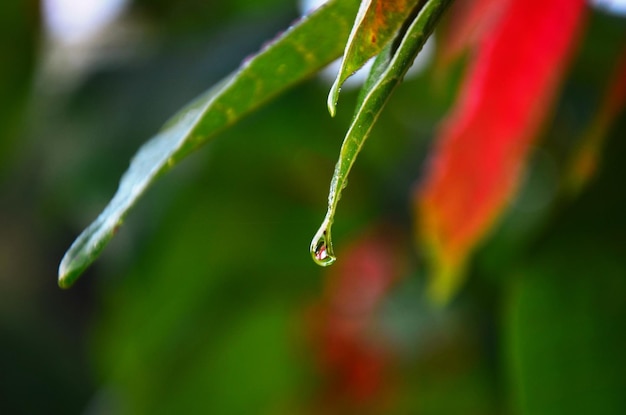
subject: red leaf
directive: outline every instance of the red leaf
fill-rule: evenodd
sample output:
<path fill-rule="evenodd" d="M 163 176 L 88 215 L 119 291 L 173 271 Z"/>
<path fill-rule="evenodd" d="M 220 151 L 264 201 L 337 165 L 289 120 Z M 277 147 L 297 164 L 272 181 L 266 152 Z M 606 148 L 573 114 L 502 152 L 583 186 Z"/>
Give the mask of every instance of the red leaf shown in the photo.
<path fill-rule="evenodd" d="M 444 125 L 433 153 L 427 175 L 416 196 L 421 237 L 434 262 L 431 294 L 435 300 L 446 301 L 460 285 L 463 267 L 469 254 L 489 230 L 514 192 L 529 149 L 549 109 L 583 20 L 585 0 L 512 0 L 503 11 L 500 19 L 485 37 L 470 67 L 458 102 Z"/>
<path fill-rule="evenodd" d="M 363 413 L 362 409 L 384 404 L 389 393 L 391 370 L 394 355 L 385 336 L 381 334 L 376 316 L 377 311 L 393 284 L 404 272 L 404 263 L 396 234 L 385 225 L 352 242 L 343 254 L 344 260 L 328 270 L 323 300 L 316 304 L 309 314 L 311 326 L 311 339 L 316 347 L 316 360 L 329 387 L 316 401 L 324 408 L 318 413 Z"/>
<path fill-rule="evenodd" d="M 439 56 L 440 62 L 444 66 L 461 55 L 467 49 L 479 43 L 499 19 L 502 11 L 508 4 L 510 0 L 456 0 L 452 6 L 450 12 L 450 19 L 447 25 Z"/>

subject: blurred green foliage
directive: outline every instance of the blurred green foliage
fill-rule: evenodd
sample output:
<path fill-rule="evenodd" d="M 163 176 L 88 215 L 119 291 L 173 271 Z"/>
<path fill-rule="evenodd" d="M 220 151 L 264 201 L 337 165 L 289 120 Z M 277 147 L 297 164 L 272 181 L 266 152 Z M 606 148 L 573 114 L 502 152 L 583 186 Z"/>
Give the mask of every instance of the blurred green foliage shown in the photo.
<path fill-rule="evenodd" d="M 0 146 L 0 412 L 13 414 L 54 413 L 383 414 L 625 414 L 626 278 L 626 195 L 623 190 L 626 119 L 623 113 L 612 128 L 601 171 L 589 189 L 575 200 L 558 197 L 558 179 L 570 150 L 594 110 L 615 57 L 626 39 L 624 19 L 594 12 L 554 116 L 520 194 L 499 229 L 482 248 L 473 265 L 466 288 L 447 310 L 432 309 L 423 297 L 420 258 L 410 241 L 409 199 L 439 120 L 454 98 L 462 63 L 445 73 L 426 72 L 400 86 L 381 117 L 352 174 L 335 226 L 338 250 L 360 238 L 366 228 L 386 223 L 405 232 L 398 242 L 407 263 L 372 320 L 390 355 L 384 396 L 371 396 L 364 402 L 328 398 L 322 391 L 333 382 L 320 364 L 318 345 L 312 338 L 310 308 L 326 298 L 333 285 L 326 271 L 311 262 L 307 247 L 325 208 L 327 187 L 357 93 L 347 92 L 335 120 L 328 117 L 325 106 L 328 84 L 312 78 L 244 120 L 162 179 L 139 205 L 102 258 L 70 292 L 56 287 L 56 266 L 66 247 L 109 199 L 133 152 L 178 108 L 218 80 L 298 16 L 294 3 L 286 0 L 215 2 L 182 1 L 176 2 L 136 1 L 129 16 L 144 19 L 154 33 L 132 57 L 94 66 L 79 83 L 63 92 L 33 81 L 40 29 L 32 9 L 13 8 L 17 1 L 1 6 L 3 39 L 16 39 L 0 67 L 3 119 Z"/>
<path fill-rule="evenodd" d="M 5 173 L 5 170 L 10 163 L 8 155 L 15 151 L 14 147 L 24 120 L 23 114 L 30 83 L 32 79 L 36 55 L 36 43 L 39 35 L 38 24 L 38 10 L 36 1 L 12 2 L 0 4 L 0 49 L 3 55 L 0 66 L 0 106 L 1 110 L 0 115 L 0 180 Z"/>

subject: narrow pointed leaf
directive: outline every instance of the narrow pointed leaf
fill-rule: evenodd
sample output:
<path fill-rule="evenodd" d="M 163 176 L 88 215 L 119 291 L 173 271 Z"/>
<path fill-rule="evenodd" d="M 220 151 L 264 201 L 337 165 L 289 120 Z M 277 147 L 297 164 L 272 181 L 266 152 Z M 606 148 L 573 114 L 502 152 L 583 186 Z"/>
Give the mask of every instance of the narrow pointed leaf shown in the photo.
<path fill-rule="evenodd" d="M 421 0 L 362 0 L 361 5 L 348 40 L 339 72 L 328 97 L 328 107 L 331 117 L 335 115 L 339 91 L 344 81 L 370 59 L 378 54 L 395 36 L 402 26 L 410 17 Z"/>
<path fill-rule="evenodd" d="M 121 224 L 128 211 L 156 178 L 171 168 L 190 152 L 222 130 L 282 91 L 311 75 L 340 55 L 349 34 L 350 26 L 358 7 L 358 0 L 336 0 L 330 2 L 296 24 L 253 58 L 245 63 L 233 74 L 180 111 L 157 135 L 143 146 L 134 157 L 127 172 L 123 175 L 117 193 L 96 220 L 80 235 L 67 252 L 59 267 L 59 285 L 64 288 L 69 287 L 97 257 Z M 334 27 L 332 31 L 326 30 L 330 26 Z"/>
<path fill-rule="evenodd" d="M 431 297 L 437 301 L 445 303 L 460 285 L 463 267 L 470 253 L 491 228 L 515 190 L 526 158 L 557 90 L 583 19 L 585 6 L 584 0 L 512 0 L 493 29 L 481 44 L 466 78 L 460 98 L 440 133 L 427 175 L 416 196 L 415 205 L 418 216 L 418 231 L 432 260 Z"/>
<path fill-rule="evenodd" d="M 337 206 L 343 189 L 347 184 L 347 178 L 357 156 L 377 119 L 394 89 L 400 82 L 433 30 L 441 16 L 452 0 L 429 0 L 408 28 L 396 50 L 392 50 L 391 45 L 378 56 L 367 81 L 363 88 L 354 117 L 341 147 L 339 159 L 336 165 L 329 190 L 328 207 L 326 216 L 322 224 L 312 241 L 310 249 L 314 261 L 320 265 L 325 266 L 332 264 L 335 260 L 331 236 L 331 228 Z"/>
<path fill-rule="evenodd" d="M 567 190 L 574 195 L 580 192 L 590 181 L 597 171 L 601 152 L 604 146 L 605 138 L 614 120 L 626 104 L 626 49 L 625 49 L 615 67 L 612 74 L 598 110 L 584 134 L 571 162 L 567 177 Z"/>

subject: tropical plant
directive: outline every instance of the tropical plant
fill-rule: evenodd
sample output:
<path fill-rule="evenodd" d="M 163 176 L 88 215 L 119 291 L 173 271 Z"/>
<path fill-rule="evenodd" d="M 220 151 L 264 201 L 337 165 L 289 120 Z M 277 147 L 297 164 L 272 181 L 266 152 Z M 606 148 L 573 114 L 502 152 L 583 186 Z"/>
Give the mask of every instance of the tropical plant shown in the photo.
<path fill-rule="evenodd" d="M 624 262 L 618 247 L 625 242 L 622 192 L 614 186 L 623 163 L 607 160 L 607 175 L 597 176 L 607 137 L 623 131 L 622 109 L 626 100 L 626 59 L 623 20 L 593 12 L 584 0 L 361 0 L 332 0 L 294 24 L 241 63 L 238 69 L 180 110 L 137 152 L 107 207 L 70 247 L 59 268 L 59 285 L 67 289 L 101 253 L 146 189 L 200 146 L 243 123 L 243 117 L 283 94 L 292 99 L 282 118 L 285 125 L 302 100 L 287 91 L 343 55 L 341 66 L 326 101 L 334 131 L 341 120 L 348 127 L 330 183 L 327 212 L 308 249 L 316 264 L 332 266 L 325 277 L 327 297 L 312 303 L 306 317 L 308 342 L 314 346 L 313 358 L 329 381 L 303 411 L 299 403 L 288 402 L 274 411 L 309 413 L 390 413 L 437 412 L 444 401 L 449 414 L 467 405 L 480 413 L 496 413 L 500 407 L 513 407 L 524 413 L 620 413 L 624 408 L 621 348 L 624 338 Z M 279 375 L 262 377 L 271 384 L 262 387 L 249 380 L 248 388 L 277 396 L 288 387 L 297 367 L 282 340 L 287 312 L 271 307 L 257 310 L 263 318 L 240 329 L 218 359 L 185 343 L 185 339 L 208 345 L 209 340 L 193 337 L 200 321 L 179 325 L 208 299 L 219 305 L 218 278 L 202 280 L 212 266 L 228 275 L 227 263 L 261 264 L 274 255 L 280 258 L 268 274 L 283 275 L 296 268 L 298 248 L 270 223 L 260 237 L 226 242 L 225 235 L 247 233 L 242 223 L 228 222 L 222 231 L 203 235 L 193 229 L 208 220 L 201 209 L 182 219 L 180 208 L 160 241 L 150 249 L 158 253 L 137 268 L 136 275 L 157 275 L 145 283 L 138 277 L 124 286 L 123 306 L 113 312 L 100 333 L 106 362 L 118 361 L 120 369 L 104 369 L 110 382 L 131 392 L 130 411 L 151 412 L 167 377 L 153 368 L 169 353 L 205 357 L 197 366 L 182 362 L 183 381 L 166 394 L 160 411 L 174 410 L 201 394 L 208 373 L 227 373 L 252 342 L 260 340 L 256 328 L 275 329 L 273 339 L 259 348 L 269 362 L 280 362 Z M 369 135 L 375 136 L 381 166 L 404 166 L 401 175 L 375 187 L 401 186 L 404 197 L 387 217 L 379 207 L 347 200 L 345 226 L 332 234 L 351 240 L 336 261 L 331 230 L 347 180 Z M 499 352 L 482 360 L 484 349 L 494 345 L 448 322 L 475 322 L 481 318 L 446 305 L 456 298 L 467 275 L 482 275 L 465 288 L 493 314 L 482 327 L 487 338 L 497 327 Z M 409 359 L 406 348 L 437 358 L 457 357 L 441 384 L 430 383 L 434 396 L 453 392 L 453 380 L 463 392 L 457 403 L 434 398 L 433 408 L 404 390 L 420 383 L 420 373 L 433 374 L 425 358 Z M 437 32 L 437 54 L 430 68 L 412 87 L 401 82 L 432 32 Z M 411 140 L 384 133 L 394 119 L 385 119 L 386 107 L 398 123 L 407 122 L 422 146 L 409 160 L 385 159 L 385 150 L 397 158 L 411 152 Z M 336 108 L 342 83 L 372 58 L 374 62 L 356 100 L 350 96 Z M 513 384 L 511 404 L 498 402 L 497 370 L 484 374 L 490 358 L 503 360 Z M 314 170 L 300 171 L 296 161 L 289 171 L 316 182 L 303 192 L 315 196 L 322 163 L 303 163 Z M 581 105 L 576 87 L 595 78 L 598 105 Z M 247 154 L 247 141 L 241 140 L 231 162 L 242 175 L 251 174 L 243 160 L 262 155 Z M 208 195 L 197 196 L 216 213 L 224 197 L 248 200 L 251 196 L 221 190 L 215 201 Z M 217 384 L 209 385 L 215 399 L 229 399 L 233 414 L 246 406 Z M 295 242 L 311 225 L 299 216 L 290 228 Z M 447 335 L 451 338 L 440 342 L 450 353 L 429 350 L 424 340 Z M 158 310 L 153 327 L 139 329 L 149 309 Z M 207 324 L 220 330 L 220 319 L 209 313 L 198 313 L 198 319 L 211 315 Z M 343 105 L 355 101 L 352 119 L 341 118 Z M 173 250 L 180 256 L 172 261 L 153 259 Z M 169 360 L 164 371 L 175 377 L 179 366 Z M 290 198 L 286 198 L 279 216 L 288 218 Z M 573 100 L 574 110 L 586 113 L 569 115 L 566 106 Z M 385 204 L 370 193 L 364 202 Z M 255 273 L 240 264 L 236 275 Z M 261 396 L 251 392 L 250 402 L 265 402 Z M 185 299 L 185 307 L 175 307 L 173 298 Z M 476 346 L 455 350 L 455 342 Z M 369 185 L 360 177 L 355 190 Z M 120 333 L 120 341 L 101 333 Z M 172 330 L 177 332 L 176 341 L 167 341 Z M 235 379 L 226 379 L 223 385 L 238 385 Z M 143 290 L 154 291 L 144 299 L 139 298 Z M 416 366 L 406 369 L 400 363 L 408 361 Z M 272 152 L 284 151 L 268 142 Z M 413 221 L 402 217 L 410 209 Z M 403 314 L 412 314 L 403 327 Z M 297 135 L 297 121 L 290 134 Z"/>

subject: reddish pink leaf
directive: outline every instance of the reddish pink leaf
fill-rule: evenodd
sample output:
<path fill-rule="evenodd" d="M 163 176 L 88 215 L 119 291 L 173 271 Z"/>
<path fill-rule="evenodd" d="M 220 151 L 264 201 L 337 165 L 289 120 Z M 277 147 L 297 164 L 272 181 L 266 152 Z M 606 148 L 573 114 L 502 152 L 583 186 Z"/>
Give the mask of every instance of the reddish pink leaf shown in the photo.
<path fill-rule="evenodd" d="M 404 262 L 399 255 L 398 241 L 388 227 L 382 227 L 355 241 L 342 255 L 343 261 L 328 270 L 323 300 L 316 304 L 310 314 L 312 326 L 311 337 L 316 349 L 315 356 L 328 387 L 316 401 L 320 407 L 314 413 L 363 413 L 364 409 L 385 405 L 389 393 L 391 369 L 394 355 L 385 337 L 380 334 L 376 312 L 395 281 L 403 274 Z"/>
<path fill-rule="evenodd" d="M 456 0 L 452 6 L 450 12 L 450 18 L 446 28 L 439 56 L 440 63 L 444 65 L 457 58 L 467 49 L 478 44 L 485 34 L 489 32 L 493 25 L 497 23 L 503 10 L 511 0 Z"/>
<path fill-rule="evenodd" d="M 470 252 L 489 230 L 514 192 L 529 149 L 550 107 L 582 23 L 585 6 L 584 0 L 511 0 L 498 21 L 484 39 L 470 67 L 456 107 L 446 121 L 438 139 L 426 177 L 416 196 L 416 206 L 419 216 L 418 224 L 421 237 L 433 260 L 433 278 L 431 292 L 434 299 L 441 301 L 448 299 L 461 282 L 462 269 Z"/>

